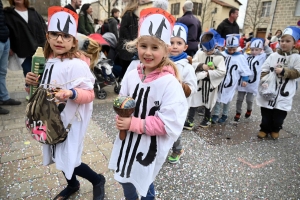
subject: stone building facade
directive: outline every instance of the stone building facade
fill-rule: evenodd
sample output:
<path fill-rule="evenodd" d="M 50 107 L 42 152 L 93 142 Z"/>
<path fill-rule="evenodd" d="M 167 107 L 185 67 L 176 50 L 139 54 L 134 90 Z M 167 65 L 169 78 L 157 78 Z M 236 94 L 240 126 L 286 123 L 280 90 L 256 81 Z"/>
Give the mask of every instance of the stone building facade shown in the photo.
<path fill-rule="evenodd" d="M 271 33 L 275 34 L 276 30 L 282 30 L 286 27 L 290 25 L 297 26 L 297 24 L 300 19 L 300 0 L 248 0 L 246 12 L 248 12 L 245 17 L 244 28 L 244 33 L 248 34 L 253 31 L 255 36 L 264 38 L 267 34 L 271 32 Z M 254 20 L 255 16 L 257 16 L 257 20 L 261 20 L 260 21 L 255 28 L 249 22 Z M 251 8 L 255 6 L 258 12 Z"/>

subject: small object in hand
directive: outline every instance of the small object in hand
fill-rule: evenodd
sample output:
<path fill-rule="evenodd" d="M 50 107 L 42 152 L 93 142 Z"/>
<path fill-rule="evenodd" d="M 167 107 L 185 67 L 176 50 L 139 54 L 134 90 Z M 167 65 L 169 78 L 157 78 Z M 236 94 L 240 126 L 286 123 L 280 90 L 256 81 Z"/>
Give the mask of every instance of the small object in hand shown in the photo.
<path fill-rule="evenodd" d="M 113 107 L 115 111 L 119 116 L 124 117 L 130 117 L 133 112 L 134 112 L 136 104 L 134 99 L 132 97 L 126 96 L 119 96 L 114 100 L 113 105 Z M 121 140 L 124 140 L 126 138 L 126 134 L 127 130 L 120 130 L 119 136 Z"/>
<path fill-rule="evenodd" d="M 39 80 L 40 75 L 38 75 L 37 79 L 36 77 L 36 82 L 40 81 Z"/>
<path fill-rule="evenodd" d="M 215 69 L 214 64 L 213 66 L 213 62 L 209 62 L 207 63 L 208 67 L 212 70 Z"/>

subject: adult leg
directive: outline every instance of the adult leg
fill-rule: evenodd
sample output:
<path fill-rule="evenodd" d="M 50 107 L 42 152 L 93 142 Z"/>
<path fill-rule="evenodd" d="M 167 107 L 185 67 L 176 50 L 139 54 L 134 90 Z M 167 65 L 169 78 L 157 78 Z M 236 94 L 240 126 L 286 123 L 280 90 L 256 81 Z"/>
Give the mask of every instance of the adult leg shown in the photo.
<path fill-rule="evenodd" d="M 6 79 L 8 63 L 8 59 L 10 46 L 10 42 L 9 39 L 5 42 L 0 42 L 0 101 L 5 101 L 9 99 L 10 98 L 9 95 L 6 85 Z"/>

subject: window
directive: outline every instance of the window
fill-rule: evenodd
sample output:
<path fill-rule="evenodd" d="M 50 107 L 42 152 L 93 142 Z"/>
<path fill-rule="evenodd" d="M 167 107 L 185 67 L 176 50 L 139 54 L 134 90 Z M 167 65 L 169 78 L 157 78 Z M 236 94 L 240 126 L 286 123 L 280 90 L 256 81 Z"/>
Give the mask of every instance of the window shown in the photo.
<path fill-rule="evenodd" d="M 297 0 L 295 12 L 295 16 L 300 16 L 300 0 Z"/>
<path fill-rule="evenodd" d="M 214 13 L 217 13 L 217 8 L 215 8 Z"/>
<path fill-rule="evenodd" d="M 262 2 L 262 8 L 261 17 L 268 17 L 270 14 L 271 1 L 267 1 L 269 2 Z"/>
<path fill-rule="evenodd" d="M 201 16 L 202 10 L 202 3 L 199 3 L 193 2 L 194 7 L 193 12 L 194 16 L 195 15 Z"/>
<path fill-rule="evenodd" d="M 176 4 L 171 4 L 171 14 L 174 15 L 179 15 L 180 5 L 180 3 L 174 3 Z"/>

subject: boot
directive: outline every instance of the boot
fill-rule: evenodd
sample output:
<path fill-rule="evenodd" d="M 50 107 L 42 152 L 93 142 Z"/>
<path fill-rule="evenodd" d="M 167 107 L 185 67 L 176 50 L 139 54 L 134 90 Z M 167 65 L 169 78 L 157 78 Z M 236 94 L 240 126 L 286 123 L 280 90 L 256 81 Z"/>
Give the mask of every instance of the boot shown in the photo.
<path fill-rule="evenodd" d="M 93 200 L 104 200 L 105 192 L 105 187 L 104 189 L 105 181 L 106 181 L 104 176 L 100 174 L 97 175 L 99 175 L 101 180 L 100 179 L 100 183 L 96 184 L 98 185 L 93 186 Z"/>
<path fill-rule="evenodd" d="M 279 136 L 279 132 L 273 132 L 272 131 L 271 136 L 275 141 L 276 138 L 277 140 Z"/>
<path fill-rule="evenodd" d="M 73 187 L 68 186 L 63 190 L 56 196 L 55 197 L 53 200 L 65 200 L 69 198 L 69 197 L 80 189 L 80 185 L 78 181 L 78 186 L 74 187 Z"/>
<path fill-rule="evenodd" d="M 261 138 L 262 139 L 267 137 L 267 133 L 263 132 L 264 131 L 259 131 L 258 136 L 257 134 L 258 138 Z"/>

